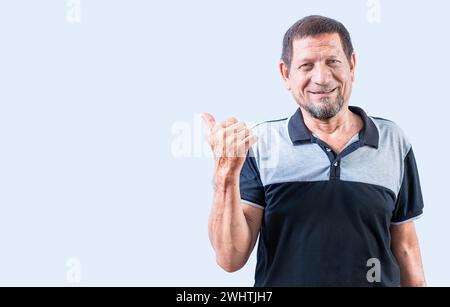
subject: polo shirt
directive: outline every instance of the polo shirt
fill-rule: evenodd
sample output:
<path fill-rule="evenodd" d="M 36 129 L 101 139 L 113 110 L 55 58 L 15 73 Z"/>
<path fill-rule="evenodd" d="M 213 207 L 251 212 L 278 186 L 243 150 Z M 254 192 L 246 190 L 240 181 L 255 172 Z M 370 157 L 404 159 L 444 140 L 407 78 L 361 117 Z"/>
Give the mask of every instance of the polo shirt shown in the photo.
<path fill-rule="evenodd" d="M 240 191 L 242 202 L 264 210 L 257 251 L 257 260 L 254 286 L 400 286 L 399 266 L 391 250 L 390 225 L 401 224 L 417 218 L 422 214 L 423 202 L 417 167 L 411 145 L 402 131 L 394 122 L 380 118 L 367 116 L 363 109 L 350 105 L 349 110 L 362 118 L 364 126 L 348 143 L 340 154 L 336 154 L 327 144 L 311 133 L 304 123 L 300 108 L 289 118 L 264 122 L 251 129 L 258 137 L 258 142 L 250 148 L 240 174 Z M 379 279 L 368 278 L 374 265 L 372 258 L 378 260 Z"/>

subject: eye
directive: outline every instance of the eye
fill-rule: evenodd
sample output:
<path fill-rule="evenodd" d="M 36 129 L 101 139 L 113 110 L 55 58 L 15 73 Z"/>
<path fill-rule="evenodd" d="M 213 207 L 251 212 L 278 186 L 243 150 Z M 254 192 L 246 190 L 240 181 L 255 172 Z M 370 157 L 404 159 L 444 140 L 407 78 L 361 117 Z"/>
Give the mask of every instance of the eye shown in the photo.
<path fill-rule="evenodd" d="M 310 70 L 312 68 L 313 64 L 309 63 L 306 63 L 301 65 L 297 68 L 300 70 Z"/>
<path fill-rule="evenodd" d="M 332 59 L 328 61 L 328 64 L 336 64 L 340 63 L 340 61 L 335 59 Z"/>

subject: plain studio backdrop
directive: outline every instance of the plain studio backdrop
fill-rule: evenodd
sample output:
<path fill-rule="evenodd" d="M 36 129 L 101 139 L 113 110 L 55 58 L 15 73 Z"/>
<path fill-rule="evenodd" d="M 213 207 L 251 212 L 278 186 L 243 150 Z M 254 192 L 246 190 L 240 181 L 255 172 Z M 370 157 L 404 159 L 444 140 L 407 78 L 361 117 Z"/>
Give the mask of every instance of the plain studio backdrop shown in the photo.
<path fill-rule="evenodd" d="M 449 86 L 448 1 L 363 1 L 210 1 L 80 0 L 11 1 L 1 0 L 0 5 L 0 248 L 0 285 L 136 285 L 161 286 L 252 286 L 256 260 L 255 252 L 244 268 L 232 275 L 218 268 L 207 234 L 207 222 L 212 200 L 213 161 L 204 143 L 199 113 L 207 110 L 219 120 L 234 116 L 243 121 L 255 122 L 286 117 L 295 112 L 296 104 L 283 86 L 278 70 L 282 37 L 289 26 L 305 15 L 320 14 L 340 20 L 350 31 L 357 56 L 356 78 L 350 104 L 360 106 L 371 115 L 391 119 L 403 129 L 413 145 L 419 169 L 425 203 L 425 214 L 417 223 L 428 284 L 434 286 L 450 285 L 449 207 L 447 179 L 449 172 Z"/>

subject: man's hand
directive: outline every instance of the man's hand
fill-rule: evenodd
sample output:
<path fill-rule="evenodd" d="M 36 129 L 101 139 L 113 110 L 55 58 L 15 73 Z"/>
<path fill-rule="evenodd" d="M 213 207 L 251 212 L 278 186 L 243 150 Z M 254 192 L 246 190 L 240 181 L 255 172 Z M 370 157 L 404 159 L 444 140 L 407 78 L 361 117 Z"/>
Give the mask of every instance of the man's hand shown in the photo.
<path fill-rule="evenodd" d="M 245 161 L 248 150 L 258 140 L 245 125 L 234 118 L 231 118 L 218 125 L 213 116 L 204 112 L 202 116 L 207 127 L 208 141 L 213 151 L 215 160 L 215 172 L 214 176 L 215 184 L 213 203 L 208 225 L 209 237 L 216 253 L 216 261 L 226 272 L 233 272 L 243 267 L 247 261 L 255 245 L 261 226 L 263 210 L 242 204 L 239 185 L 240 173 Z"/>
<path fill-rule="evenodd" d="M 248 151 L 251 146 L 256 143 L 257 138 L 247 127 L 244 122 L 240 122 L 234 118 L 230 118 L 219 124 L 217 124 L 213 116 L 208 113 L 203 113 L 202 117 L 207 127 L 208 135 L 208 142 L 210 145 L 214 155 L 216 164 L 216 170 L 221 174 L 230 174 L 235 175 L 239 173 L 244 163 Z"/>

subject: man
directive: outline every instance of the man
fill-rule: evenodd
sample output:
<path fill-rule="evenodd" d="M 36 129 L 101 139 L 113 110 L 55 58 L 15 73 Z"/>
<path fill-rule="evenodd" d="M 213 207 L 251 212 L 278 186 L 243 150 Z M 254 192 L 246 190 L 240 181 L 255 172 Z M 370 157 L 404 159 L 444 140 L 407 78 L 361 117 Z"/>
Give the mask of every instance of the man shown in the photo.
<path fill-rule="evenodd" d="M 292 94 L 299 107 L 296 113 L 289 118 L 261 123 L 251 130 L 233 117 L 218 125 L 209 113 L 202 114 L 209 131 L 208 140 L 215 155 L 214 198 L 209 223 L 209 235 L 219 265 L 228 272 L 234 272 L 244 266 L 259 237 L 255 278 L 255 286 L 425 286 L 425 281 L 418 242 L 413 221 L 422 214 L 423 202 L 417 169 L 412 148 L 402 131 L 392 121 L 368 116 L 361 108 L 348 106 L 355 74 L 356 58 L 348 32 L 342 24 L 332 19 L 320 16 L 307 16 L 296 23 L 285 33 L 280 69 L 286 87 Z"/>

